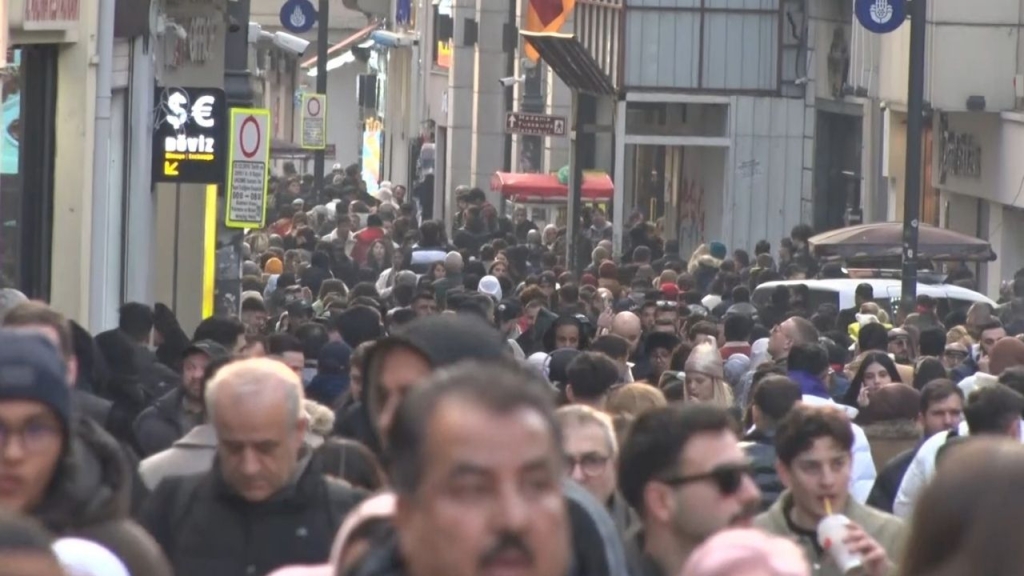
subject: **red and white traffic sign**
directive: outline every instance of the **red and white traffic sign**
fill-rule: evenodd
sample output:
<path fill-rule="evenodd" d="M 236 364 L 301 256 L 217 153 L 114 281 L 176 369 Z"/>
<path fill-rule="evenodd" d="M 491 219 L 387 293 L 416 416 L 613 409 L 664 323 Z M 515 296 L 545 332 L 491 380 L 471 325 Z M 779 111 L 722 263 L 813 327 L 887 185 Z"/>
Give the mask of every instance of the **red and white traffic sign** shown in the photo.
<path fill-rule="evenodd" d="M 322 150 L 326 148 L 326 121 L 327 109 L 326 94 L 304 93 L 302 97 L 302 104 L 300 118 L 300 144 L 302 148 L 307 149 Z"/>
<path fill-rule="evenodd" d="M 230 113 L 230 149 L 229 164 L 226 186 L 227 209 L 225 218 L 227 227 L 236 228 L 256 228 L 264 225 L 268 191 L 268 169 L 270 149 L 270 114 L 268 110 L 233 108 Z"/>

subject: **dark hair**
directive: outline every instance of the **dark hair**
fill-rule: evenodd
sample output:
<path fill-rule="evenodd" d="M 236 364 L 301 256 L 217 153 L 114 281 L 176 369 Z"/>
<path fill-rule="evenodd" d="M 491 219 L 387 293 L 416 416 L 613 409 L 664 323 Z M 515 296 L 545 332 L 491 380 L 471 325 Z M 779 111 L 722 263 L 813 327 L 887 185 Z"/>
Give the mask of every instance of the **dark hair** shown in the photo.
<path fill-rule="evenodd" d="M 941 328 L 935 327 L 930 327 L 921 331 L 918 339 L 919 345 L 919 354 L 923 356 L 940 357 L 944 352 L 946 341 L 946 337 L 945 333 Z"/>
<path fill-rule="evenodd" d="M 669 368 L 673 371 L 685 371 L 685 365 L 693 349 L 693 345 L 688 342 L 682 342 L 672 351 Z"/>
<path fill-rule="evenodd" d="M 542 339 L 545 351 L 549 353 L 554 351 L 556 347 L 556 333 L 557 329 L 563 326 L 575 326 L 578 331 L 578 344 L 577 349 L 582 350 L 589 348 L 589 334 L 582 322 L 574 316 L 570 315 L 563 315 L 558 317 L 544 334 Z"/>
<path fill-rule="evenodd" d="M 1024 395 L 1024 367 L 1019 366 L 1015 366 L 1006 369 L 998 376 L 998 382 L 1007 386 L 1021 394 Z"/>
<path fill-rule="evenodd" d="M 920 389 L 920 414 L 925 414 L 932 405 L 936 403 L 943 402 L 951 396 L 957 396 L 963 401 L 964 395 L 961 389 L 949 379 L 937 379 L 929 382 Z"/>
<path fill-rule="evenodd" d="M 829 365 L 828 355 L 826 349 L 820 343 L 814 342 L 812 343 L 800 343 L 794 344 L 789 353 L 787 360 L 787 369 L 790 371 L 801 371 L 815 376 L 820 375 L 828 369 Z"/>
<path fill-rule="evenodd" d="M 916 363 L 912 385 L 915 389 L 922 390 L 926 384 L 935 380 L 948 378 L 948 374 L 946 369 L 942 362 L 936 358 L 932 357 L 924 357 Z"/>
<path fill-rule="evenodd" d="M 687 331 L 688 338 L 692 341 L 696 339 L 698 335 L 705 335 L 717 338 L 718 336 L 718 330 L 717 325 L 713 322 L 705 320 L 701 320 L 694 323 Z"/>
<path fill-rule="evenodd" d="M 868 283 L 861 283 L 856 286 L 855 291 L 855 296 L 860 298 L 866 301 L 874 300 L 873 286 Z"/>
<path fill-rule="evenodd" d="M 245 326 L 236 318 L 222 315 L 220 316 L 212 316 L 202 321 L 194 332 L 193 341 L 210 340 L 219 344 L 229 351 L 234 350 L 235 345 L 239 337 L 243 335 L 245 331 Z"/>
<path fill-rule="evenodd" d="M 745 250 L 741 249 L 736 249 L 733 254 L 733 258 L 738 265 L 742 268 L 747 268 L 750 264 L 750 257 L 749 253 Z"/>
<path fill-rule="evenodd" d="M 764 415 L 774 423 L 779 422 L 802 398 L 801 387 L 788 377 L 777 375 L 771 375 L 763 378 L 758 384 L 753 396 L 753 403 L 760 411 Z"/>
<path fill-rule="evenodd" d="M 135 342 L 143 342 L 148 341 L 152 331 L 154 323 L 154 314 L 152 310 L 148 305 L 136 302 L 130 302 L 123 305 L 119 311 L 119 319 L 118 328 L 132 338 Z"/>
<path fill-rule="evenodd" d="M 277 333 L 269 336 L 266 341 L 266 351 L 268 355 L 277 356 L 290 352 L 304 353 L 302 342 L 293 335 L 285 333 Z"/>
<path fill-rule="evenodd" d="M 718 433 L 731 432 L 735 426 L 735 422 L 726 409 L 708 404 L 689 404 L 657 408 L 640 414 L 631 427 L 619 457 L 618 470 L 620 489 L 627 502 L 643 518 L 645 512 L 643 492 L 648 483 L 675 471 L 684 451 L 691 439 L 703 433 Z"/>
<path fill-rule="evenodd" d="M 646 263 L 650 262 L 652 254 L 650 248 L 644 245 L 640 245 L 635 248 L 632 255 L 633 261 L 637 263 Z"/>
<path fill-rule="evenodd" d="M 754 251 L 755 256 L 763 254 L 771 254 L 771 243 L 764 239 L 757 241 Z"/>
<path fill-rule="evenodd" d="M 723 323 L 724 335 L 725 340 L 729 342 L 742 341 L 747 341 L 749 337 L 754 324 L 753 320 L 748 316 L 744 314 L 734 314 L 726 316 Z"/>
<path fill-rule="evenodd" d="M 839 409 L 828 406 L 801 405 L 794 406 L 785 417 L 781 419 L 776 430 L 775 445 L 778 459 L 788 467 L 802 453 L 810 449 L 816 440 L 823 437 L 832 438 L 845 452 L 851 452 L 854 442 L 854 432 L 849 418 Z"/>
<path fill-rule="evenodd" d="M 750 300 L 750 289 L 746 286 L 741 284 L 733 287 L 731 292 L 733 303 L 748 303 Z"/>
<path fill-rule="evenodd" d="M 872 322 L 860 328 L 858 335 L 858 350 L 863 353 L 869 351 L 888 351 L 888 329 L 880 323 Z"/>
<path fill-rule="evenodd" d="M 429 441 L 430 424 L 434 414 L 445 401 L 458 399 L 494 413 L 505 414 L 518 410 L 527 409 L 542 417 L 552 437 L 553 457 L 561 463 L 561 435 L 554 411 L 554 401 L 550 386 L 535 373 L 511 361 L 481 362 L 469 361 L 436 371 L 425 382 L 418 386 L 400 403 L 394 422 L 388 433 L 391 484 L 398 494 L 416 494 L 428 463 L 425 451 Z"/>
<path fill-rule="evenodd" d="M 308 322 L 301 325 L 296 329 L 295 334 L 296 338 L 302 343 L 302 350 L 305 358 L 312 360 L 318 358 L 320 351 L 329 340 L 329 336 L 326 327 L 316 322 Z"/>
<path fill-rule="evenodd" d="M 849 406 L 857 406 L 857 400 L 862 388 L 864 375 L 869 366 L 876 363 L 882 366 L 888 373 L 892 382 L 903 382 L 896 366 L 887 353 L 874 351 L 864 355 L 847 391 L 841 402 Z"/>
<path fill-rule="evenodd" d="M 315 457 L 319 458 L 323 473 L 343 480 L 355 487 L 374 493 L 386 484 L 386 479 L 383 471 L 376 457 L 366 446 L 354 440 L 329 438 L 313 452 Z"/>
<path fill-rule="evenodd" d="M 620 336 L 615 334 L 606 334 L 599 337 L 592 342 L 589 351 L 602 353 L 612 358 L 623 358 L 627 356 L 629 352 L 629 342 Z"/>
<path fill-rule="evenodd" d="M 596 400 L 607 394 L 613 385 L 619 381 L 619 367 L 609 356 L 599 352 L 583 352 L 570 362 L 566 371 L 568 383 L 572 388 L 573 394 L 576 398 L 583 400 Z"/>
<path fill-rule="evenodd" d="M 1003 434 L 1010 424 L 1021 417 L 1024 406 L 1024 396 L 1004 384 L 998 383 L 976 389 L 968 396 L 967 404 L 964 408 L 964 416 L 972 435 L 985 434 Z"/>

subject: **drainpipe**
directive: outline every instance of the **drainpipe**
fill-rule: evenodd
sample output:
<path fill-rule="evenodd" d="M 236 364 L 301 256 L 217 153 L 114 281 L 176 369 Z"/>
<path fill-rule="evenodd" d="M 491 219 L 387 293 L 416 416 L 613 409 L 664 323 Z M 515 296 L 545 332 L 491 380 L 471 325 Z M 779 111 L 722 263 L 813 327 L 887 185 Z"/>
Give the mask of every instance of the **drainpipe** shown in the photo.
<path fill-rule="evenodd" d="M 109 190 L 113 46 L 114 42 L 115 0 L 99 0 L 96 52 L 96 102 L 94 135 L 91 228 L 91 249 L 89 291 L 88 324 L 92 333 L 97 333 L 107 328 L 104 324 L 106 313 L 111 312 L 105 305 L 108 293 L 112 290 L 120 291 L 120 287 L 110 285 L 110 267 L 115 266 L 121 247 L 111 245 L 106 235 L 112 226 L 121 227 L 121 222 L 110 222 L 111 194 Z"/>

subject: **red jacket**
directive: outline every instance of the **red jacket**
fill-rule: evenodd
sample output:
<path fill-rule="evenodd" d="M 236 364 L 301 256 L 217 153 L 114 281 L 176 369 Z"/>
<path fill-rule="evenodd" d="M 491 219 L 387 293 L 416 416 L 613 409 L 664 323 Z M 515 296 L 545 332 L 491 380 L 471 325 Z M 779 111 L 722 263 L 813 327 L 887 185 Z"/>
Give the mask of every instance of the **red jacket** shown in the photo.
<path fill-rule="evenodd" d="M 371 245 L 376 241 L 384 238 L 386 234 L 383 228 L 377 227 L 368 227 L 357 232 L 354 236 L 355 243 L 350 256 L 354 262 L 361 266 L 366 264 L 367 258 Z"/>

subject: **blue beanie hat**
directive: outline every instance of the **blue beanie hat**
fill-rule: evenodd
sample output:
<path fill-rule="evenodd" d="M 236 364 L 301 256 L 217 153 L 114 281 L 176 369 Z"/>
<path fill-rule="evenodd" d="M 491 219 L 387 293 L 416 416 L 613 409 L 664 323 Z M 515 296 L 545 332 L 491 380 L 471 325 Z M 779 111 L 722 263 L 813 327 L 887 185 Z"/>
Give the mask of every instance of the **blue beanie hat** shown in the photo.
<path fill-rule="evenodd" d="M 714 241 L 709 244 L 709 252 L 711 256 L 719 260 L 725 259 L 728 255 L 727 248 L 724 243 L 718 241 Z"/>
<path fill-rule="evenodd" d="M 33 401 L 44 405 L 56 415 L 67 434 L 71 417 L 71 392 L 67 379 L 66 366 L 58 351 L 50 342 L 40 335 L 16 332 L 11 330 L 0 330 L 0 402 L 15 400 Z"/>

